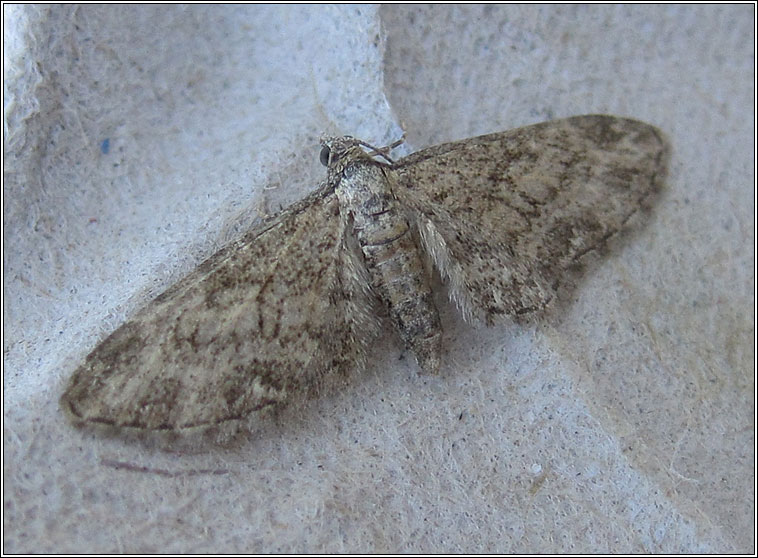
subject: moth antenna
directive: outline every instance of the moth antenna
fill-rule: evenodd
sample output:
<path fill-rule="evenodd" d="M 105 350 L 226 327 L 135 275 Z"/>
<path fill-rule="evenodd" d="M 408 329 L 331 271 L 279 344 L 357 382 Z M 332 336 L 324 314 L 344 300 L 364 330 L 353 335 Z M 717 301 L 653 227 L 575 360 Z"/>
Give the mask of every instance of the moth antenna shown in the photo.
<path fill-rule="evenodd" d="M 402 136 L 391 144 L 382 148 L 378 148 L 366 142 L 356 139 L 356 143 L 371 150 L 368 154 L 370 156 L 381 156 L 391 164 L 396 162 L 388 155 L 392 150 L 405 143 L 405 131 Z"/>

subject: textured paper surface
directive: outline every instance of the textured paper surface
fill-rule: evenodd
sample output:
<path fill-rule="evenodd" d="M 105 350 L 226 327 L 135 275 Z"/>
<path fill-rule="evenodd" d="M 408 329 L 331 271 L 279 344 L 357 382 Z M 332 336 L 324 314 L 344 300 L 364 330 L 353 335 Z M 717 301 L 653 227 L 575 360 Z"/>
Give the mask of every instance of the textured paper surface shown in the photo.
<path fill-rule="evenodd" d="M 753 357 L 753 108 L 752 6 L 578 7 L 341 7 L 6 6 L 6 30 L 6 99 L 4 345 L 5 552 L 205 552 L 753 552 Z M 411 359 L 388 335 L 373 346 L 367 370 L 338 392 L 283 416 L 233 448 L 168 451 L 143 444 L 82 434 L 66 423 L 57 402 L 67 377 L 93 347 L 137 309 L 263 215 L 306 195 L 322 177 L 317 141 L 319 133 L 350 134 L 384 146 L 406 131 L 410 150 L 561 117 L 595 112 L 624 115 L 649 122 L 665 132 L 673 147 L 668 184 L 647 225 L 614 247 L 561 310 L 542 324 L 471 328 L 440 300 L 449 373 L 436 378 L 418 377 Z"/>

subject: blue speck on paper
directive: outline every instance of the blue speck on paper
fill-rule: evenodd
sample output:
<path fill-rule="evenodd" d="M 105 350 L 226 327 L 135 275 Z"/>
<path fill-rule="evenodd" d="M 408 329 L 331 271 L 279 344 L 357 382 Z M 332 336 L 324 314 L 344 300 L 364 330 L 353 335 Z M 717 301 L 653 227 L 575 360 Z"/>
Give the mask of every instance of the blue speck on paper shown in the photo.
<path fill-rule="evenodd" d="M 106 137 L 101 143 L 100 149 L 103 154 L 107 154 L 109 153 L 110 145 L 110 139 Z"/>

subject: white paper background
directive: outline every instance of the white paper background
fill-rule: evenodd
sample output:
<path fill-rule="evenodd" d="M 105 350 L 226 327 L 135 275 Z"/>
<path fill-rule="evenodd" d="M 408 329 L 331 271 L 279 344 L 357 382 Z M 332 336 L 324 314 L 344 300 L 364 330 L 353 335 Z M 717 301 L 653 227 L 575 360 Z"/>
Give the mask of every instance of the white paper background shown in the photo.
<path fill-rule="evenodd" d="M 5 6 L 4 319 L 4 552 L 754 552 L 754 133 L 754 6 L 735 6 L 138 6 Z M 610 253 L 582 285 L 564 311 L 536 327 L 471 328 L 443 307 L 448 353 L 441 378 L 422 377 L 390 334 L 377 347 L 370 367 L 343 392 L 290 411 L 238 446 L 188 454 L 151 449 L 140 443 L 83 434 L 64 421 L 57 403 L 64 382 L 88 351 L 139 307 L 261 216 L 305 195 L 323 179 L 316 139 L 321 132 L 351 134 L 381 145 L 399 137 L 403 126 L 411 149 L 559 117 L 600 112 L 635 117 L 662 128 L 674 146 L 668 186 L 644 229 Z"/>

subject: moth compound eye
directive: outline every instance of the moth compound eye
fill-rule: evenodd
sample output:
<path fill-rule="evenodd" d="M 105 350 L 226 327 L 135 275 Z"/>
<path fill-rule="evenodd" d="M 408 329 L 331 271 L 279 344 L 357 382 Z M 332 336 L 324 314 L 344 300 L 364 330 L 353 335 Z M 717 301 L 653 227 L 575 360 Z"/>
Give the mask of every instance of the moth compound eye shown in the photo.
<path fill-rule="evenodd" d="M 323 146 L 320 153 L 320 161 L 323 166 L 328 166 L 329 162 L 330 154 L 330 150 L 328 146 Z"/>

